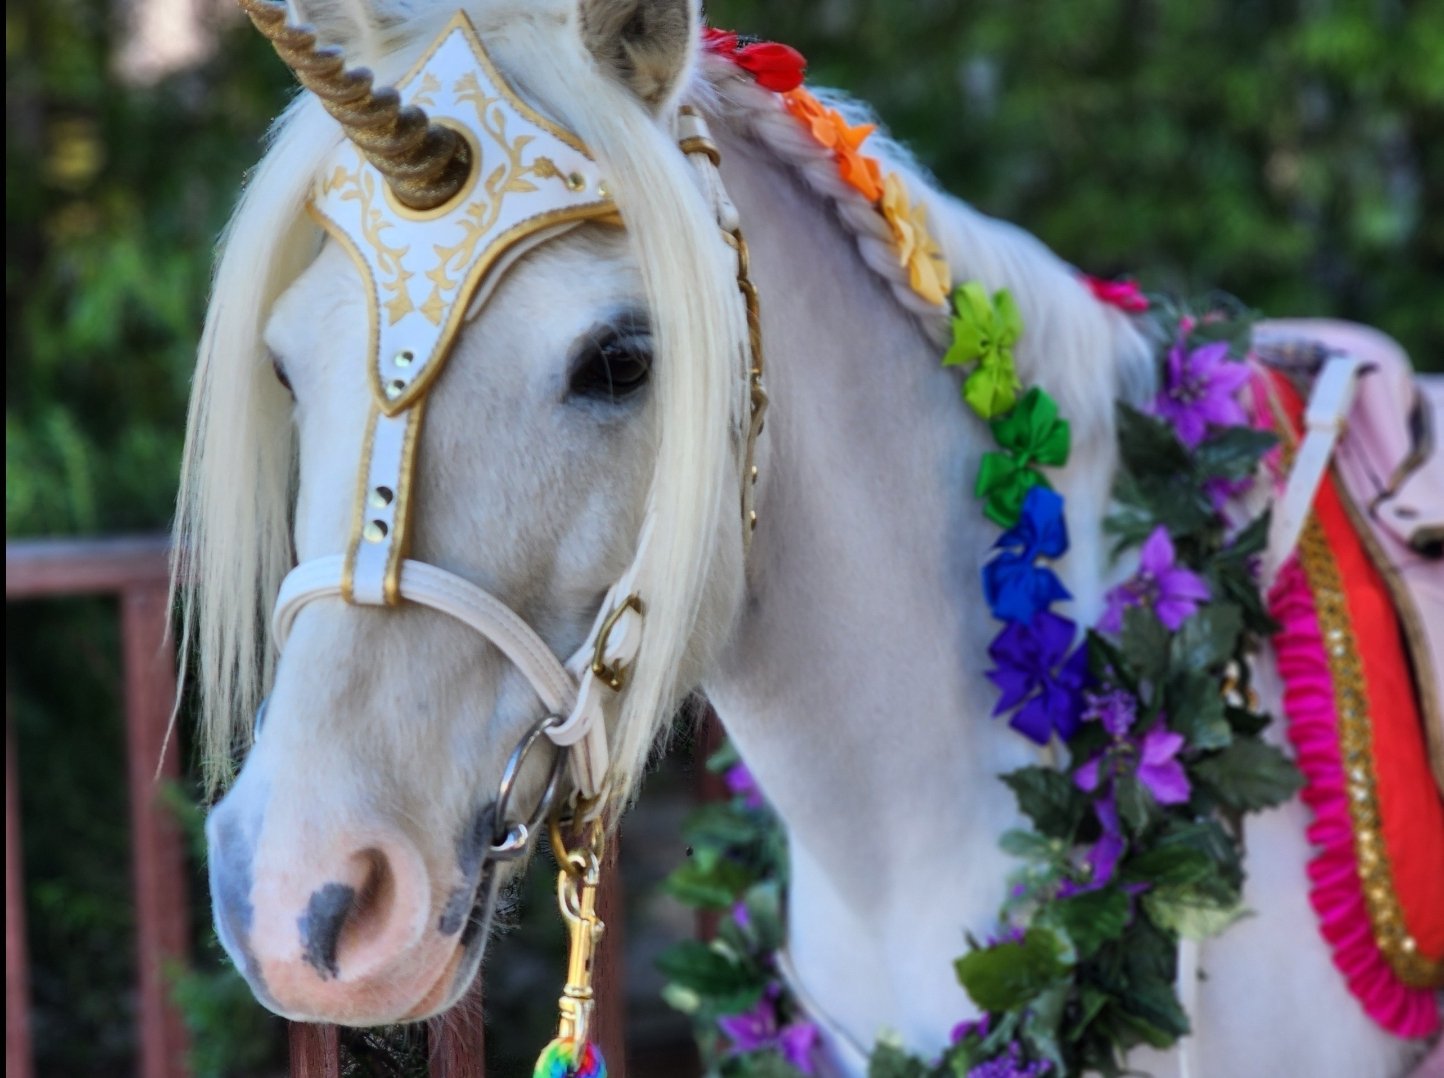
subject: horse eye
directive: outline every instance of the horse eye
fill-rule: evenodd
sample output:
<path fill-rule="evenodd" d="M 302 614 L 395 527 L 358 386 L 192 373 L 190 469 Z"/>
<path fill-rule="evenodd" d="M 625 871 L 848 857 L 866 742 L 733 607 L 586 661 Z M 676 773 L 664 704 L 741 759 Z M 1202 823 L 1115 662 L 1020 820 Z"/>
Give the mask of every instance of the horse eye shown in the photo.
<path fill-rule="evenodd" d="M 652 340 L 645 327 L 624 326 L 610 328 L 591 337 L 582 348 L 569 376 L 569 394 L 614 403 L 626 400 L 642 388 L 649 378 L 652 358 Z"/>

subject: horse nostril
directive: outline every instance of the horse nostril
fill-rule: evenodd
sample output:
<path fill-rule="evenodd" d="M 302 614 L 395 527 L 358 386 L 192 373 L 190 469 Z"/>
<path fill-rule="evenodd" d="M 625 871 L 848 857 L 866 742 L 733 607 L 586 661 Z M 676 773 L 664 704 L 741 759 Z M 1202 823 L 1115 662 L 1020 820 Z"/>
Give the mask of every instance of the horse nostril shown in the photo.
<path fill-rule="evenodd" d="M 351 910 L 356 893 L 353 888 L 337 883 L 329 883 L 312 894 L 305 912 L 299 920 L 303 957 L 323 979 L 339 976 L 337 953 L 341 932 Z"/>
<path fill-rule="evenodd" d="M 337 977 L 345 958 L 362 954 L 387 933 L 396 900 L 396 881 L 390 862 L 381 849 L 366 849 L 352 857 L 355 878 L 360 888 L 337 882 L 327 883 L 313 893 L 299 922 L 303 958 L 324 980 Z"/>

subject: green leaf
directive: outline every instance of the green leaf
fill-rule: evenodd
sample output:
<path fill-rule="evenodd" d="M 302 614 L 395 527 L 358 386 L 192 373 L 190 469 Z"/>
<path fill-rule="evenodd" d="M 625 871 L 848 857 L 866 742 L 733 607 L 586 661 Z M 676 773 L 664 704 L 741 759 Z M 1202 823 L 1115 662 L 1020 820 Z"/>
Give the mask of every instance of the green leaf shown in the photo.
<path fill-rule="evenodd" d="M 1236 480 L 1251 474 L 1265 454 L 1277 443 L 1277 437 L 1270 432 L 1242 426 L 1227 428 L 1205 441 L 1195 449 L 1193 456 L 1194 465 L 1203 477 Z"/>
<path fill-rule="evenodd" d="M 1121 649 L 1105 636 L 1093 629 L 1088 629 L 1086 636 L 1088 651 L 1089 673 L 1093 681 L 1100 684 L 1114 680 L 1121 680 L 1125 689 L 1136 690 L 1136 683 L 1128 677 L 1129 666 Z"/>
<path fill-rule="evenodd" d="M 1086 800 L 1068 776 L 1050 768 L 1040 767 L 1028 767 L 1000 776 L 1014 792 L 1021 812 L 1032 820 L 1038 832 L 1045 836 L 1070 841 L 1082 818 Z"/>
<path fill-rule="evenodd" d="M 684 1014 L 689 1015 L 695 1014 L 701 1006 L 701 997 L 693 990 L 674 983 L 668 983 L 663 986 L 661 993 L 663 1000 L 674 1009 Z"/>
<path fill-rule="evenodd" d="M 704 997 L 725 997 L 744 1001 L 735 1009 L 740 1012 L 755 1003 L 763 988 L 758 978 L 744 966 L 715 947 L 697 940 L 686 940 L 671 946 L 656 959 L 657 968 L 671 981 Z"/>
<path fill-rule="evenodd" d="M 1120 649 L 1126 665 L 1139 681 L 1159 682 L 1167 672 L 1171 646 L 1171 636 L 1152 611 L 1140 606 L 1124 609 L 1120 639 Z"/>
<path fill-rule="evenodd" d="M 740 762 L 740 757 L 730 740 L 724 740 L 715 752 L 709 756 L 706 762 L 706 768 L 710 773 L 723 774 L 733 766 Z"/>
<path fill-rule="evenodd" d="M 1150 476 L 1139 481 L 1139 487 L 1146 505 L 1153 516 L 1155 524 L 1162 524 L 1175 537 L 1192 535 L 1210 527 L 1214 519 L 1214 511 L 1207 495 L 1182 472 L 1171 472 Z"/>
<path fill-rule="evenodd" d="M 805 1078 L 804 1074 L 789 1063 L 780 1053 L 771 1051 L 760 1051 L 743 1057 L 734 1057 L 745 1064 L 741 1069 L 735 1071 L 729 1068 L 727 1072 L 729 1078 Z"/>
<path fill-rule="evenodd" d="M 1117 1007 L 1124 1012 L 1127 1023 L 1142 1040 L 1152 1046 L 1161 1049 L 1171 1047 L 1178 1039 L 1189 1032 L 1189 1021 L 1176 997 L 1172 983 L 1167 980 L 1150 980 L 1135 981 Z"/>
<path fill-rule="evenodd" d="M 1043 993 L 1035 999 L 1025 1015 L 1022 1026 L 1022 1038 L 1037 1058 L 1045 1059 L 1052 1064 L 1052 1073 L 1056 1075 L 1066 1074 L 1067 1070 L 1060 1043 L 1060 1036 L 1064 1012 L 1071 996 L 1070 985 L 1061 984 Z"/>
<path fill-rule="evenodd" d="M 1163 836 L 1148 848 L 1128 858 L 1121 868 L 1120 877 L 1124 883 L 1147 883 L 1155 886 L 1186 885 L 1205 879 L 1215 870 L 1214 859 L 1201 847 L 1192 833 L 1182 834 L 1177 833 Z"/>
<path fill-rule="evenodd" d="M 1203 673 L 1232 659 L 1242 628 L 1242 617 L 1237 608 L 1230 604 L 1211 603 L 1200 607 L 1186 620 L 1172 639 L 1170 648 L 1173 665 L 1190 672 Z"/>
<path fill-rule="evenodd" d="M 1236 735 L 1252 737 L 1260 733 L 1269 726 L 1272 720 L 1267 713 L 1257 712 L 1241 707 L 1225 704 L 1225 716 Z"/>
<path fill-rule="evenodd" d="M 749 889 L 744 900 L 752 933 L 761 948 L 768 952 L 775 950 L 783 944 L 782 887 L 778 880 L 764 880 Z"/>
<path fill-rule="evenodd" d="M 1219 561 L 1226 563 L 1243 563 L 1252 557 L 1262 553 L 1266 548 L 1271 522 L 1272 509 L 1263 512 L 1252 520 L 1234 538 L 1233 542 L 1217 556 Z"/>
<path fill-rule="evenodd" d="M 930 1070 L 924 1062 L 910 1055 L 898 1044 L 887 1038 L 880 1038 L 874 1047 L 868 1062 L 867 1078 L 927 1078 Z"/>
<path fill-rule="evenodd" d="M 1208 750 L 1223 748 L 1232 741 L 1233 731 L 1225 716 L 1225 704 L 1217 679 L 1206 674 L 1181 677 L 1169 697 L 1169 726 L 1186 737 L 1190 748 Z"/>
<path fill-rule="evenodd" d="M 688 843 L 696 845 L 707 844 L 736 847 L 746 846 L 760 840 L 767 825 L 755 812 L 738 809 L 728 802 L 717 802 L 702 806 L 690 814 L 683 826 L 683 835 Z"/>
<path fill-rule="evenodd" d="M 1280 804 L 1288 800 L 1302 788 L 1303 779 L 1294 763 L 1278 748 L 1253 738 L 1236 741 L 1215 755 L 1196 764 L 1193 771 L 1225 806 L 1238 810 L 1254 811 Z"/>
<path fill-rule="evenodd" d="M 1192 887 L 1160 887 L 1147 892 L 1143 897 L 1144 908 L 1156 925 L 1185 939 L 1200 941 L 1217 935 L 1239 920 L 1249 915 L 1248 911 L 1236 897 L 1230 901 Z"/>
<path fill-rule="evenodd" d="M 706 909 L 728 909 L 753 881 L 753 875 L 745 866 L 719 857 L 711 864 L 694 861 L 683 865 L 668 876 L 664 882 L 665 891 L 685 904 Z"/>
<path fill-rule="evenodd" d="M 1114 783 L 1114 796 L 1120 819 L 1129 835 L 1136 839 L 1147 829 L 1157 809 L 1157 805 L 1146 789 L 1133 774 L 1124 773 L 1116 776 Z"/>
<path fill-rule="evenodd" d="M 1033 831 L 1018 829 L 1010 829 L 1003 834 L 999 841 L 1000 848 L 1009 855 L 1030 861 L 1047 863 L 1056 860 L 1062 852 L 1062 844 L 1056 839 L 1052 839 Z"/>
<path fill-rule="evenodd" d="M 1247 355 L 1252 346 L 1254 326 L 1259 317 L 1257 313 L 1245 307 L 1234 297 L 1217 294 L 1207 306 L 1229 310 L 1229 316 L 1198 319 L 1189 337 L 1190 348 L 1195 348 L 1214 341 L 1224 340 L 1229 344 L 1231 358 L 1236 361 Z"/>
<path fill-rule="evenodd" d="M 1034 926 L 1027 931 L 1022 941 L 1005 943 L 973 951 L 955 961 L 955 969 L 960 983 L 980 1009 L 991 1012 L 1000 1012 L 1022 1007 L 1068 972 L 1072 965 L 1067 959 L 1068 948 L 1055 932 Z"/>
<path fill-rule="evenodd" d="M 1111 999 L 1111 995 L 1086 983 L 1080 986 L 1078 1007 L 1072 1023 L 1065 1034 L 1068 1041 L 1079 1041 L 1083 1032 L 1108 1004 Z"/>
<path fill-rule="evenodd" d="M 1125 403 L 1120 403 L 1117 416 L 1119 450 L 1126 468 L 1135 475 L 1163 473 L 1186 473 L 1191 469 L 1187 451 L 1179 441 L 1171 426 L 1161 419 L 1146 414 Z"/>
<path fill-rule="evenodd" d="M 1127 894 L 1117 887 L 1111 886 L 1080 893 L 1055 903 L 1050 912 L 1073 943 L 1081 960 L 1089 958 L 1105 943 L 1121 937 L 1129 921 L 1130 907 Z"/>
<path fill-rule="evenodd" d="M 1115 559 L 1125 550 L 1142 544 L 1157 524 L 1147 495 L 1139 481 L 1129 473 L 1120 472 L 1115 479 L 1113 490 L 1114 508 L 1105 519 L 1104 529 L 1107 534 L 1117 537 L 1109 556 Z"/>

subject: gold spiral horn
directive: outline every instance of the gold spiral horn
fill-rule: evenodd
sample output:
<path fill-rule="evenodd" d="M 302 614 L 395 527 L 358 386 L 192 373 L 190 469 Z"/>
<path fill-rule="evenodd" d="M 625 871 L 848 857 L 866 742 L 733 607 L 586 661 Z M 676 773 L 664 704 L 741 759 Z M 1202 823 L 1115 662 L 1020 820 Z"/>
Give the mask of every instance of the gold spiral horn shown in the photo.
<path fill-rule="evenodd" d="M 374 89 L 372 74 L 364 68 L 346 69 L 344 57 L 337 48 L 318 46 L 314 30 L 288 24 L 286 4 L 274 0 L 238 0 L 240 6 L 305 88 L 315 94 L 370 163 L 381 172 L 397 199 L 412 209 L 427 210 L 447 202 L 466 184 L 472 165 L 469 144 L 456 130 L 430 121 L 422 109 L 403 105 L 392 87 Z"/>

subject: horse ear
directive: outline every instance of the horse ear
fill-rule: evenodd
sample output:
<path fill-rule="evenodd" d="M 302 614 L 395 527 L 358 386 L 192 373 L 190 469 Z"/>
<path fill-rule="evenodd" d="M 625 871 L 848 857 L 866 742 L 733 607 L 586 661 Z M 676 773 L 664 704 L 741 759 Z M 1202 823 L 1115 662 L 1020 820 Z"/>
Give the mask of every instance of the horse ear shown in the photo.
<path fill-rule="evenodd" d="M 700 16 L 695 0 L 579 0 L 579 22 L 583 41 L 598 62 L 632 90 L 645 104 L 660 110 L 680 86 L 698 40 Z"/>

